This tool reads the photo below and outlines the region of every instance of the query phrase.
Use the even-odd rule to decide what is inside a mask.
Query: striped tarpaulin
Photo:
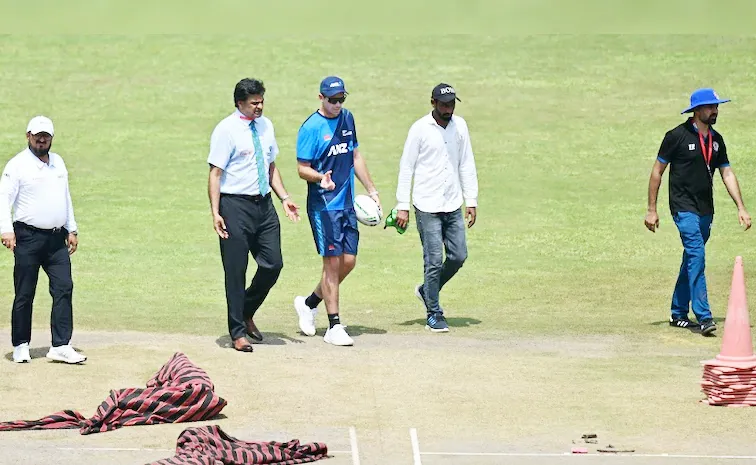
[[[328,457],[326,444],[320,443],[301,444],[296,439],[285,443],[277,442],[247,442],[239,440],[228,435],[217,426],[205,426],[185,429],[180,435],[177,442],[176,456],[154,462],[148,465],[219,465],[291,465],[309,463]]]
[[[113,430],[125,426],[188,422],[212,419],[226,406],[227,402],[215,394],[213,384],[205,371],[195,365],[182,353],[177,352],[147,383],[145,389],[131,388],[111,391],[109,397],[101,404],[92,418],[87,419],[78,412],[65,410],[34,421],[16,421],[0,423],[0,431],[38,429],[72,429],[79,428],[82,435]]]

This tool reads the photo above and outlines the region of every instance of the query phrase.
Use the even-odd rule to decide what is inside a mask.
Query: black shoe
[[[687,318],[680,318],[670,317],[669,324],[670,326],[675,327],[692,330],[699,328],[699,325],[691,321]]]
[[[427,305],[424,294],[423,285],[424,284],[420,284],[415,287],[415,294],[417,298],[421,301],[426,309],[426,313],[427,311]]]
[[[701,328],[701,333],[703,336],[707,336],[712,334],[717,329],[716,325],[713,320],[714,319],[709,319],[703,321],[700,326]]]
[[[248,318],[245,322],[246,329],[246,333],[254,340],[258,342],[263,342],[263,336],[258,329],[253,320],[253,318]]]

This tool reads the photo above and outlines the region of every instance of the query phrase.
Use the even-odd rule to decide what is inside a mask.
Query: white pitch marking
[[[150,451],[171,452],[175,452],[175,449],[165,449],[143,448],[108,448],[104,447],[100,448],[94,447],[57,447],[56,450],[79,451],[89,451],[96,452],[100,451],[105,452],[116,452],[139,451]],[[329,449],[328,453],[340,455],[345,454],[352,454],[352,451],[331,450]]]
[[[165,449],[143,448],[121,448],[99,447],[58,447],[57,450],[82,451],[106,451],[110,452],[127,451],[152,451],[171,452],[175,452],[175,449]]]
[[[422,452],[421,455],[452,456],[462,456],[517,457],[562,457],[566,456],[579,457],[604,457],[645,458],[665,458],[688,459],[720,459],[743,460],[755,460],[756,456],[718,455],[699,455],[677,454],[646,454],[624,453],[596,453],[588,454],[556,453],[479,453],[471,452],[467,453],[457,452]]]
[[[356,431],[355,427],[351,426],[349,430],[350,438],[351,450],[353,465],[360,465],[360,461],[358,447]]]
[[[413,465],[422,465],[421,458],[421,453],[420,453],[418,437],[416,428],[411,428],[409,429],[413,453]]]

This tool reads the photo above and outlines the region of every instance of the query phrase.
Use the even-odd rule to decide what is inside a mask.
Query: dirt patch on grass
[[[0,365],[0,393],[3,399],[2,420],[33,419],[64,409],[75,409],[89,417],[112,388],[140,387],[176,351],[180,351],[209,373],[219,395],[228,401],[222,417],[212,422],[237,437],[252,440],[291,439],[329,441],[331,449],[349,450],[348,429],[354,426],[359,433],[362,463],[408,463],[409,429],[416,427],[426,450],[527,451],[565,452],[582,433],[595,432],[610,441],[633,447],[640,453],[713,453],[713,448],[729,454],[750,452],[754,448],[745,436],[751,420],[741,409],[718,409],[698,404],[701,348],[634,341],[621,336],[559,337],[506,337],[483,340],[422,332],[412,335],[375,334],[350,326],[356,346],[341,349],[324,343],[321,336],[310,338],[294,333],[266,334],[265,344],[256,344],[254,354],[232,351],[228,335],[208,336],[76,331],[73,343],[91,358],[82,366],[70,366],[46,361],[47,335],[39,330],[32,343],[32,363],[11,364],[9,349]],[[186,424],[136,427],[81,437],[74,431],[39,431],[0,434],[0,447],[14,447],[20,437],[26,445],[171,449]],[[710,418],[705,433],[697,434],[688,427],[705,415]],[[1,346],[11,348],[7,332],[0,339]]]

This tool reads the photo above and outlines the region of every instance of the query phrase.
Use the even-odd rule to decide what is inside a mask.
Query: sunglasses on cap
[[[343,97],[327,97],[328,102],[332,104],[340,103],[344,103],[346,99],[346,96],[341,96]]]

